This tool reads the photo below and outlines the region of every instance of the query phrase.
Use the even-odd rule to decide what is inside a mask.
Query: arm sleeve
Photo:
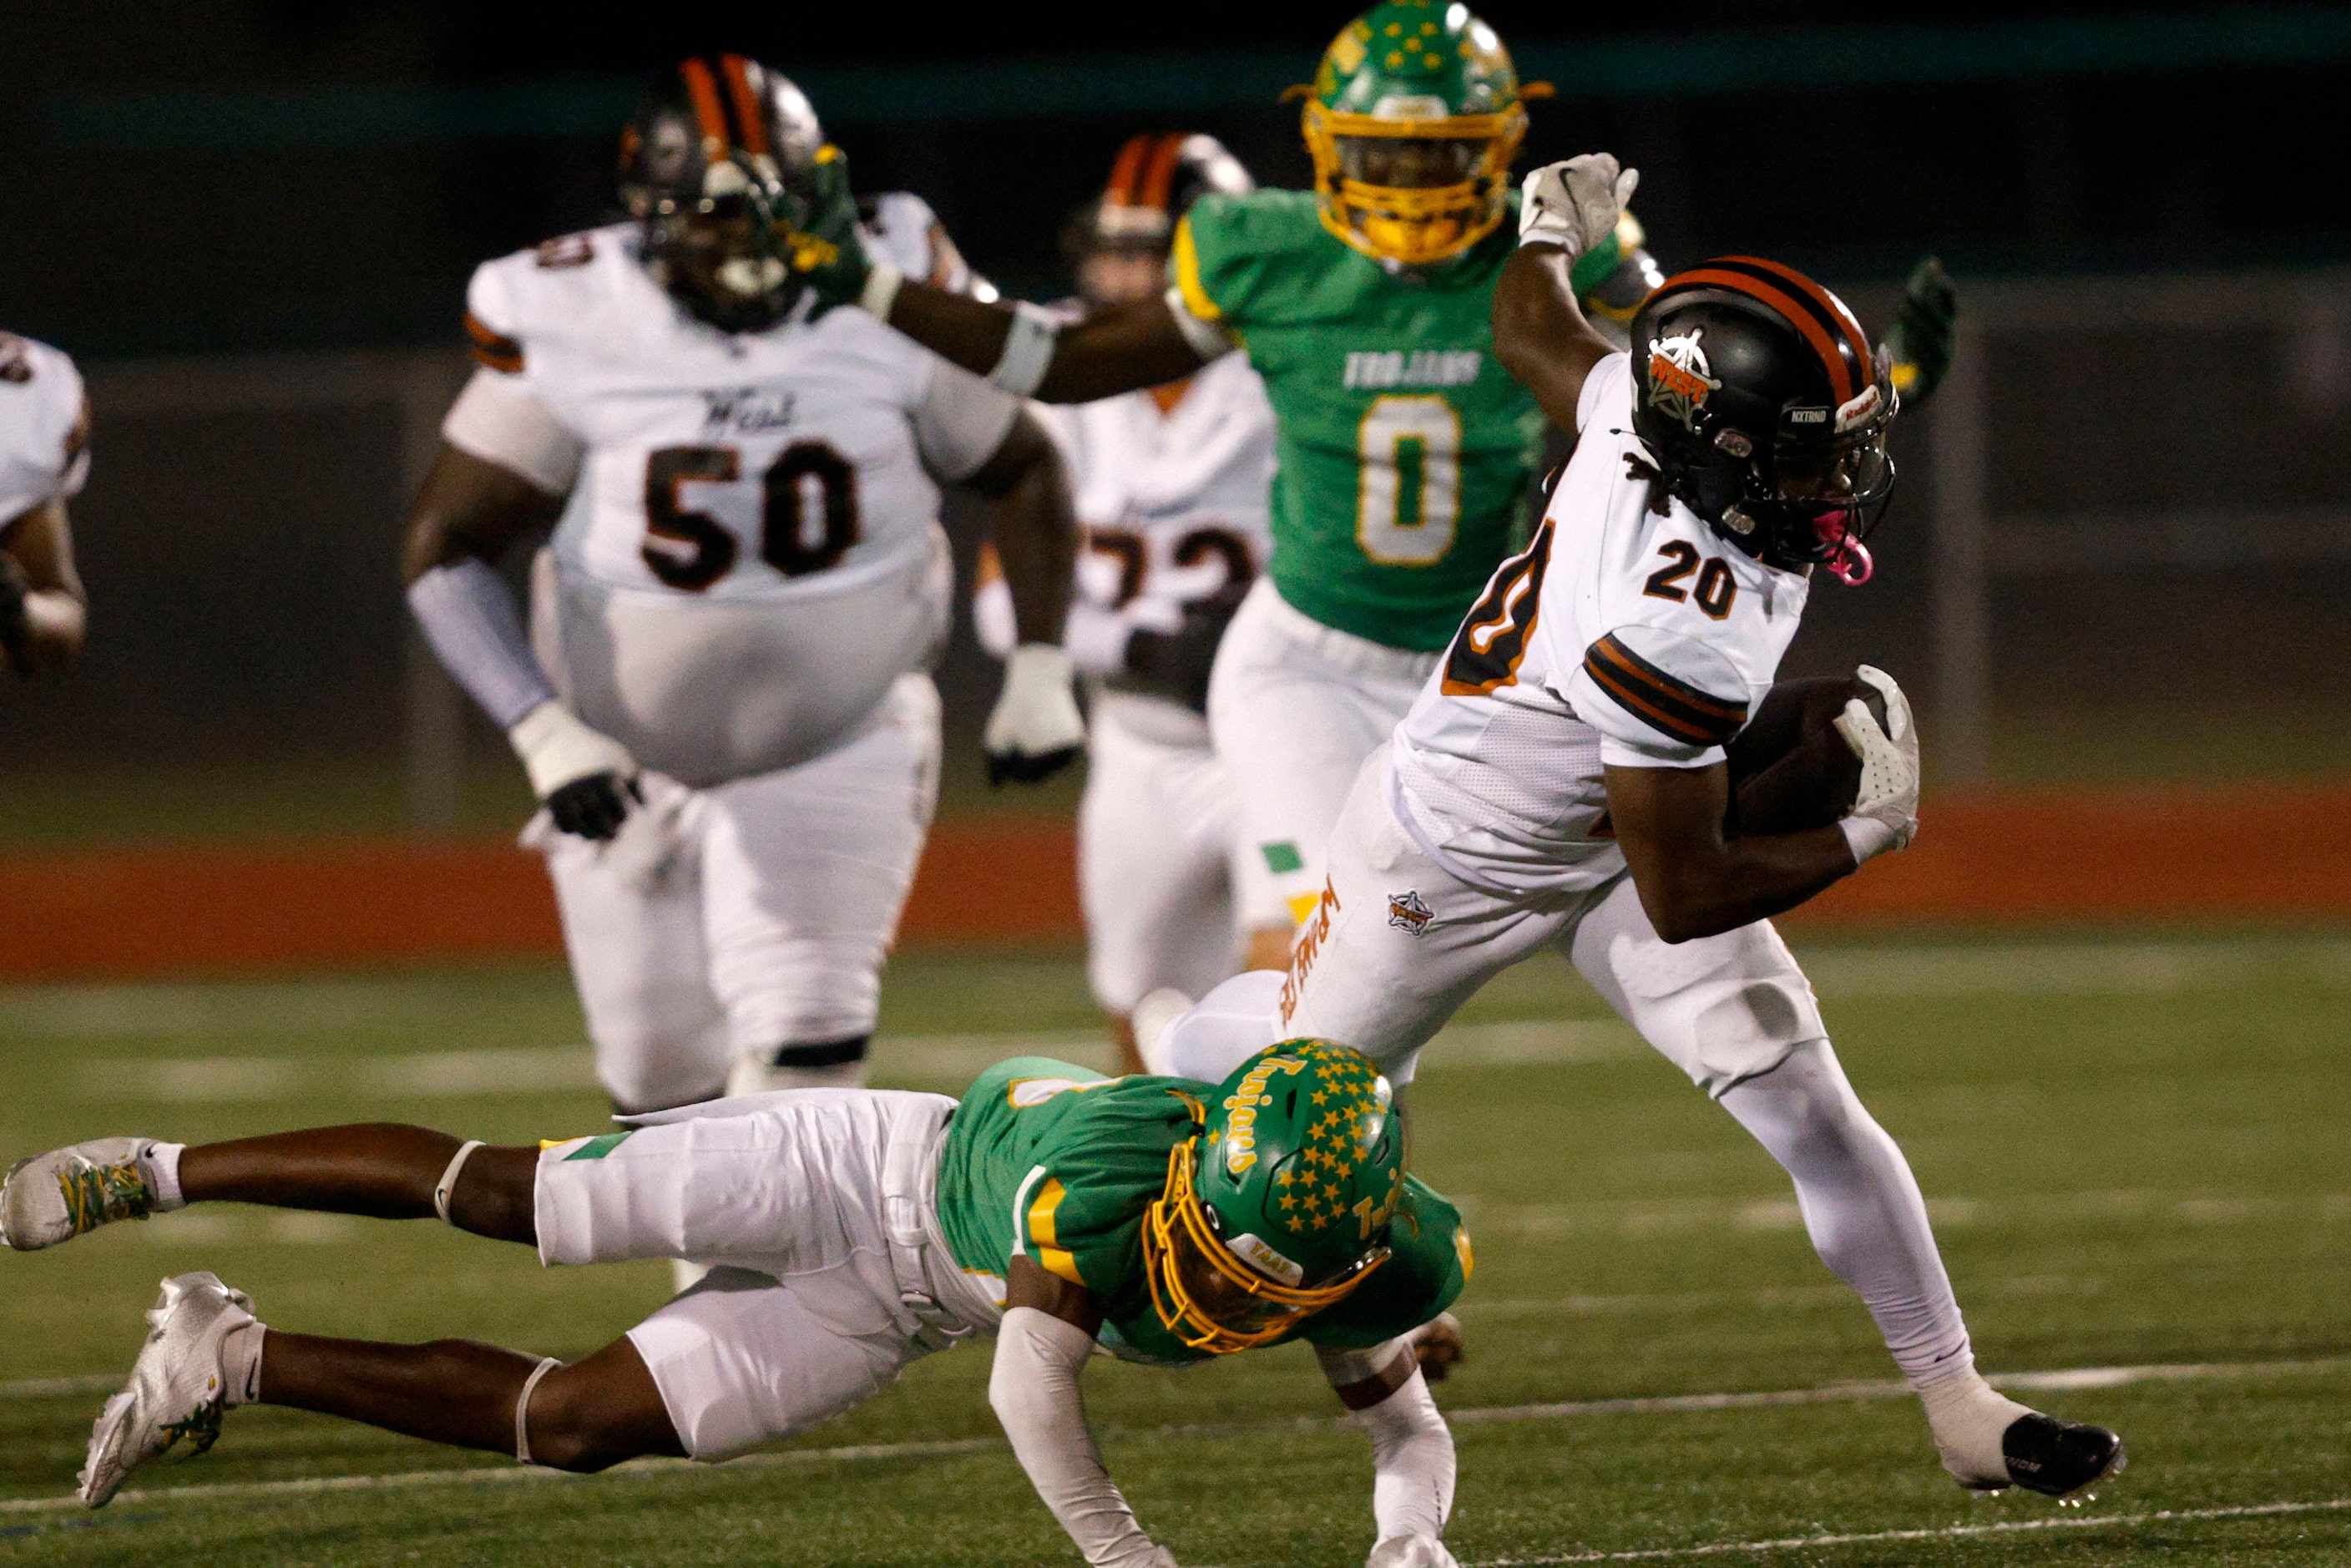
[[[532,656],[512,594],[505,580],[484,561],[470,559],[428,570],[410,586],[407,595],[411,609],[441,663],[504,731],[556,694]]]
[[[1593,643],[1567,679],[1563,695],[1580,718],[1601,732],[1603,762],[1620,767],[1704,768],[1724,760],[1726,745],[1748,721],[1747,684],[1722,652],[1681,633],[1653,626],[1635,624],[1618,628]]]
[[[1174,1568],[1174,1559],[1144,1532],[1104,1467],[1087,1425],[1077,1377],[1094,1343],[1084,1331],[1031,1307],[1015,1307],[1006,1313],[1000,1327],[989,1385],[990,1403],[1031,1483],[1093,1568]]]
[[[936,476],[952,483],[965,479],[985,465],[1001,446],[1021,408],[1021,401],[979,376],[930,355],[932,371],[924,394],[913,412],[913,425],[925,465]]]
[[[1414,1535],[1440,1536],[1449,1517],[1456,1485],[1457,1459],[1449,1430],[1417,1366],[1408,1380],[1381,1403],[1353,1414],[1352,1419],[1370,1435],[1374,1457],[1374,1506],[1378,1539]],[[1392,1343],[1405,1356],[1413,1354],[1402,1340]]]
[[[575,485],[585,451],[584,444],[549,411],[518,377],[477,368],[444,420],[440,434],[450,445],[515,473],[539,489],[557,497],[566,496]]]

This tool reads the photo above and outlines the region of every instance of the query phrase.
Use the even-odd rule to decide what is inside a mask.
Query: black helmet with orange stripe
[[[1635,313],[1631,330],[1635,379],[1634,432],[1651,454],[1665,488],[1733,545],[1771,565],[1791,570],[1821,563],[1849,585],[1866,580],[1872,566],[1865,540],[1885,510],[1895,477],[1885,438],[1899,404],[1884,350],[1873,350],[1852,311],[1834,294],[1791,267],[1758,257],[1726,256],[1667,278]]]
[[[1064,235],[1064,246],[1078,275],[1081,294],[1096,308],[1153,294],[1166,287],[1159,270],[1171,248],[1176,225],[1196,199],[1212,192],[1245,193],[1257,188],[1249,172],[1218,140],[1204,133],[1165,132],[1134,135],[1122,146],[1102,193],[1076,214]]]
[[[645,267],[690,314],[726,332],[763,331],[784,318],[801,291],[789,265],[786,237],[806,224],[810,176],[819,162],[831,155],[810,99],[789,78],[743,56],[688,58],[653,85],[623,131],[620,150],[619,190],[625,208],[642,225]]]

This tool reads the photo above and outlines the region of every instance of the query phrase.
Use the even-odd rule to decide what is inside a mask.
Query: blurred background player
[[[1078,872],[1088,940],[1088,977],[1127,1070],[1140,1072],[1131,1017],[1140,998],[1164,987],[1195,997],[1235,971],[1240,956],[1235,908],[1263,903],[1236,891],[1266,877],[1241,835],[1238,805],[1226,768],[1212,750],[1205,713],[1211,662],[1228,623],[1266,561],[1268,488],[1274,472],[1274,420],[1260,381],[1243,355],[1231,354],[1175,382],[1087,403],[1037,408],[1062,451],[1084,535],[1063,643],[1089,681],[1088,776],[1078,821]],[[1217,141],[1203,134],[1136,135],[1121,149],[1103,193],[1071,219],[1065,243],[1080,285],[1073,318],[1157,298],[1169,287],[1166,262],[1176,223],[1202,194],[1254,190],[1249,174]],[[990,550],[984,550],[976,619],[983,646],[1005,658],[1018,641],[1012,597]]]
[[[86,595],[75,566],[66,502],[81,489],[89,472],[89,411],[80,376],[68,355],[44,343],[0,331],[0,664],[24,676],[57,671],[69,665],[80,653],[86,628]]]
[[[1144,1046],[1181,1072],[1215,1074],[1285,1034],[1311,1031],[1356,1045],[1404,1089],[1424,1045],[1487,980],[1542,949],[1560,952],[1633,1028],[1727,1110],[1787,1170],[1819,1257],[1860,1294],[1923,1405],[1945,1467],[1964,1486],[2070,1493],[2121,1465],[2121,1441],[2106,1429],[2060,1423],[2000,1395],[1981,1377],[1911,1168],[1844,1078],[1805,975],[1770,923],[1879,854],[1907,847],[1917,827],[1919,747],[1906,699],[1890,678],[1865,665],[1834,725],[1861,765],[1849,812],[1800,831],[1727,831],[1733,789],[1729,751],[1767,696],[1804,612],[1813,567],[1851,580],[1866,574],[1865,542],[1894,487],[1886,436],[1899,405],[1888,361],[1838,298],[1790,267],[1753,256],[1721,257],[1668,279],[1635,315],[1629,356],[1587,327],[1567,283],[1574,245],[1615,223],[1616,164],[1603,153],[1542,170],[1529,184],[1528,236],[1496,291],[1497,349],[1554,419],[1584,434],[1529,548],[1499,569],[1404,723],[1358,778],[1334,834],[1330,880],[1286,977],[1250,973],[1227,984]]]
[[[1176,1568],[1175,1557],[1144,1532],[1101,1460],[1080,1397],[1079,1376],[1098,1348],[1134,1363],[1171,1367],[1302,1339],[1374,1450],[1373,1568],[1456,1568],[1442,1539],[1457,1479],[1453,1440],[1403,1337],[1459,1295],[1473,1264],[1458,1209],[1408,1174],[1389,1086],[1356,1051],[1301,1039],[1259,1054],[1218,1084],[1100,1074],[1048,1058],[1014,1058],[985,1071],[963,1096],[861,1090],[768,1095],[694,1108],[637,1129],[523,1147],[493,1147],[409,1125],[339,1126],[193,1147],[133,1137],[81,1144],[19,1163],[0,1190],[0,1239],[17,1250],[56,1246],[104,1224],[199,1202],[237,1201],[444,1223],[535,1248],[549,1266],[697,1253],[714,1272],[605,1348],[571,1364],[466,1341],[392,1345],[266,1330],[247,1296],[204,1271],[167,1280],[132,1376],[98,1418],[78,1486],[86,1505],[104,1507],[133,1469],[186,1437],[204,1453],[233,1406],[287,1405],[566,1469],[594,1471],[647,1453],[716,1460],[821,1423],[889,1387],[909,1364],[977,1333],[997,1336],[989,1399],[1035,1489],[1095,1568]]]
[[[926,670],[948,622],[952,568],[935,517],[942,481],[988,498],[1021,638],[987,733],[994,769],[1035,779],[1074,758],[1083,736],[1060,635],[1075,531],[1054,445],[1015,398],[848,311],[816,320],[780,250],[813,168],[833,156],[801,91],[756,61],[689,58],[652,93],[623,134],[620,184],[632,218],[483,265],[471,283],[467,325],[481,366],[446,418],[442,451],[416,502],[405,549],[410,604],[444,664],[509,736],[546,809],[526,837],[545,850],[603,1085],[623,1111],[653,1111],[745,1089],[861,1082],[883,965],[935,805],[939,700]],[[878,203],[875,243],[948,284],[959,267],[918,202],[899,196]],[[494,562],[549,524],[555,534],[535,566],[529,642]]]
[[[1495,361],[1489,317],[1494,283],[1511,251],[1510,170],[1527,126],[1523,101],[1549,89],[1521,85],[1499,36],[1463,6],[1390,0],[1347,25],[1328,48],[1307,95],[1301,128],[1316,169],[1316,189],[1207,196],[1177,226],[1172,286],[1163,296],[1066,327],[1041,309],[995,310],[900,277],[887,260],[851,247],[817,278],[828,298],[854,301],[957,362],[1049,402],[1083,401],[1172,380],[1239,346],[1262,375],[1280,427],[1270,569],[1223,640],[1207,708],[1215,745],[1237,787],[1246,841],[1267,872],[1270,896],[1244,911],[1253,967],[1279,967],[1322,885],[1328,835],[1358,767],[1402,717],[1478,591],[1520,536],[1546,428],[1541,410]],[[1613,222],[1572,258],[1577,294],[1603,291],[1620,321],[1656,270]],[[848,215],[835,200],[825,221],[839,229]]]

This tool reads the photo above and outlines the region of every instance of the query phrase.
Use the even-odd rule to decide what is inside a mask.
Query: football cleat
[[[0,1241],[14,1249],[31,1250],[57,1245],[111,1221],[145,1218],[162,1207],[151,1161],[156,1140],[119,1136],[82,1143],[18,1162],[0,1186]]]
[[[206,1270],[165,1279],[156,1308],[145,1314],[151,1330],[124,1388],[108,1400],[94,1427],[84,1468],[77,1478],[80,1500],[92,1509],[105,1506],[136,1467],[187,1438],[191,1458],[208,1450],[217,1439],[225,1410],[257,1395],[261,1326],[251,1311],[251,1299]]]
[[[2063,1498],[2126,1467],[2126,1454],[2118,1434],[2099,1427],[2067,1422],[2033,1411],[2017,1418],[2004,1430],[2001,1448],[2007,1469],[2013,1483],[2046,1496]],[[1998,1486],[1980,1486],[1973,1490],[1998,1490]]]

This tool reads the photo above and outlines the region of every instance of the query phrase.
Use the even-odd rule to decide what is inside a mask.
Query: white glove
[[[1534,169],[1524,178],[1520,215],[1520,244],[1541,243],[1563,246],[1573,260],[1601,244],[1613,233],[1639,181],[1637,169],[1621,169],[1614,156],[1601,152]]]
[[[548,700],[533,708],[509,728],[507,737],[523,763],[535,793],[546,803],[558,829],[599,841],[611,839],[632,805],[643,798],[634,782],[639,770],[632,755],[616,741],[586,725],[559,701]]]
[[[1027,783],[1040,780],[1073,762],[1083,744],[1086,730],[1072,690],[1073,666],[1069,653],[1058,644],[1027,643],[1015,648],[1006,662],[1004,684],[982,735],[991,785],[1008,778]]]
[[[1423,1533],[1392,1536],[1376,1543],[1367,1559],[1365,1568],[1459,1568],[1455,1557],[1437,1536]]]
[[[1841,823],[1858,864],[1884,852],[1907,847],[1917,832],[1920,786],[1920,750],[1916,725],[1907,698],[1891,676],[1872,666],[1861,665],[1856,678],[1877,690],[1884,699],[1888,721],[1883,730],[1865,703],[1854,698],[1832,722],[1863,766],[1854,810]]]

